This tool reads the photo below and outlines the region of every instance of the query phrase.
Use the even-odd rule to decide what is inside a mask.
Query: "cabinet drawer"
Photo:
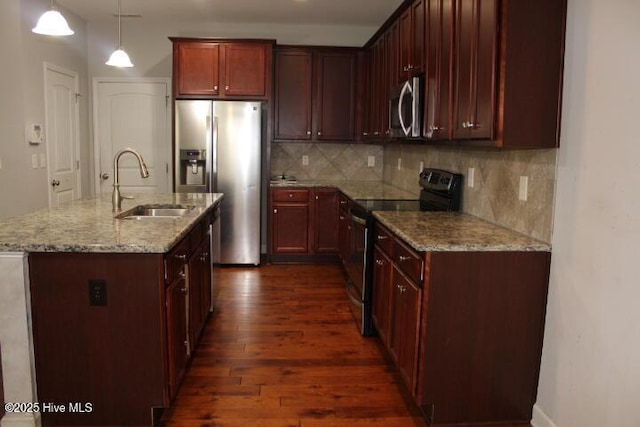
[[[309,199],[309,189],[277,189],[273,191],[273,202],[307,202]]]
[[[167,282],[171,282],[187,261],[190,253],[190,242],[189,235],[180,241],[166,256],[165,260],[167,273]]]
[[[392,242],[393,242],[391,233],[385,228],[378,223],[376,223],[374,230],[374,243],[376,244],[383,250],[388,254],[391,254]]]
[[[416,283],[421,285],[423,276],[423,260],[421,255],[396,238],[394,241],[393,261],[404,274]]]

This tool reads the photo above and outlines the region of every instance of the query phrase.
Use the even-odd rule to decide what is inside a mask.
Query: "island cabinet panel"
[[[159,254],[39,253],[30,253],[29,260],[38,397],[40,402],[93,402],[93,411],[86,413],[42,413],[43,425],[101,425],[140,426],[152,424],[152,407],[167,407],[169,403],[168,378],[165,362],[167,358],[164,267],[163,256]],[[90,295],[93,281],[101,281],[105,305],[90,305]]]
[[[189,354],[189,339],[187,319],[187,301],[189,289],[187,284],[185,271],[181,270],[176,278],[171,282],[166,291],[167,340],[168,352],[168,373],[169,391],[170,399],[176,398],[175,397],[185,373]]]
[[[179,98],[203,98],[214,99],[219,98],[242,99],[269,99],[271,95],[272,61],[273,41],[267,40],[255,41],[200,39],[170,38],[173,43],[173,61],[174,97]]]
[[[285,46],[276,48],[275,57],[275,89],[274,140],[342,141],[354,139],[356,122],[356,102],[358,49],[346,48],[294,47]]]

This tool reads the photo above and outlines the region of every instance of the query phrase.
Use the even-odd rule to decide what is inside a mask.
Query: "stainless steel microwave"
[[[422,137],[423,103],[424,101],[422,78],[420,77],[414,77],[393,88],[390,93],[389,110],[390,115],[389,119],[390,135],[397,138],[417,138]]]

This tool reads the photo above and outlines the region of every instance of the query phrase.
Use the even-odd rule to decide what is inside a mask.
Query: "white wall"
[[[175,22],[164,23],[150,22],[143,17],[139,19],[122,19],[122,39],[124,48],[130,56],[135,67],[131,69],[118,69],[103,65],[117,43],[117,20],[110,23],[89,23],[89,64],[90,74],[95,77],[133,76],[158,77],[170,77],[172,73],[172,47],[168,36],[274,39],[280,44],[350,46],[362,46],[378,28],[373,27],[294,25],[276,24],[234,23],[199,24]]]
[[[640,423],[640,284],[638,277],[638,254],[640,239],[640,139],[638,130],[640,106],[640,2],[633,0],[569,0],[562,134],[559,162],[549,301],[538,398],[534,419],[535,426],[580,427],[638,427]]]
[[[44,61],[78,72],[80,79],[80,133],[82,179],[82,186],[85,195],[89,187],[89,166],[90,152],[88,128],[88,80],[86,26],[82,20],[67,11],[62,11],[76,34],[65,38],[54,38],[35,34],[31,32],[39,16],[51,6],[48,0],[3,0],[0,4],[0,51],[5,58],[11,58],[3,63],[0,84],[0,158],[2,165],[0,172],[0,217],[12,216],[48,206],[48,187],[47,168],[32,169],[31,156],[46,153],[46,145],[30,146],[26,140],[25,131],[28,124],[33,123],[45,124],[44,93]]]

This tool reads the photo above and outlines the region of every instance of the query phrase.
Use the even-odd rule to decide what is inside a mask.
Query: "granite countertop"
[[[455,212],[420,212],[374,211],[374,217],[394,233],[404,240],[417,251],[541,251],[548,252],[552,250],[550,245],[514,231],[499,226],[467,214]]]
[[[106,194],[80,199],[63,205],[57,208],[40,210],[32,213],[0,220],[0,252],[88,252],[111,253],[164,253],[168,251],[186,235],[193,226],[221,201],[223,195],[219,193],[176,193],[172,194],[135,194],[133,200],[123,200],[123,211],[142,204],[179,204],[193,206],[193,210],[183,217],[173,218],[159,218],[140,220],[125,220],[115,219],[112,211],[111,194]]]
[[[338,181],[316,180],[304,180],[292,182],[293,181],[280,180],[278,181],[271,181],[271,187],[275,188],[280,187],[336,187],[351,199],[356,200],[376,199],[395,200],[417,200],[420,196],[381,181]]]

